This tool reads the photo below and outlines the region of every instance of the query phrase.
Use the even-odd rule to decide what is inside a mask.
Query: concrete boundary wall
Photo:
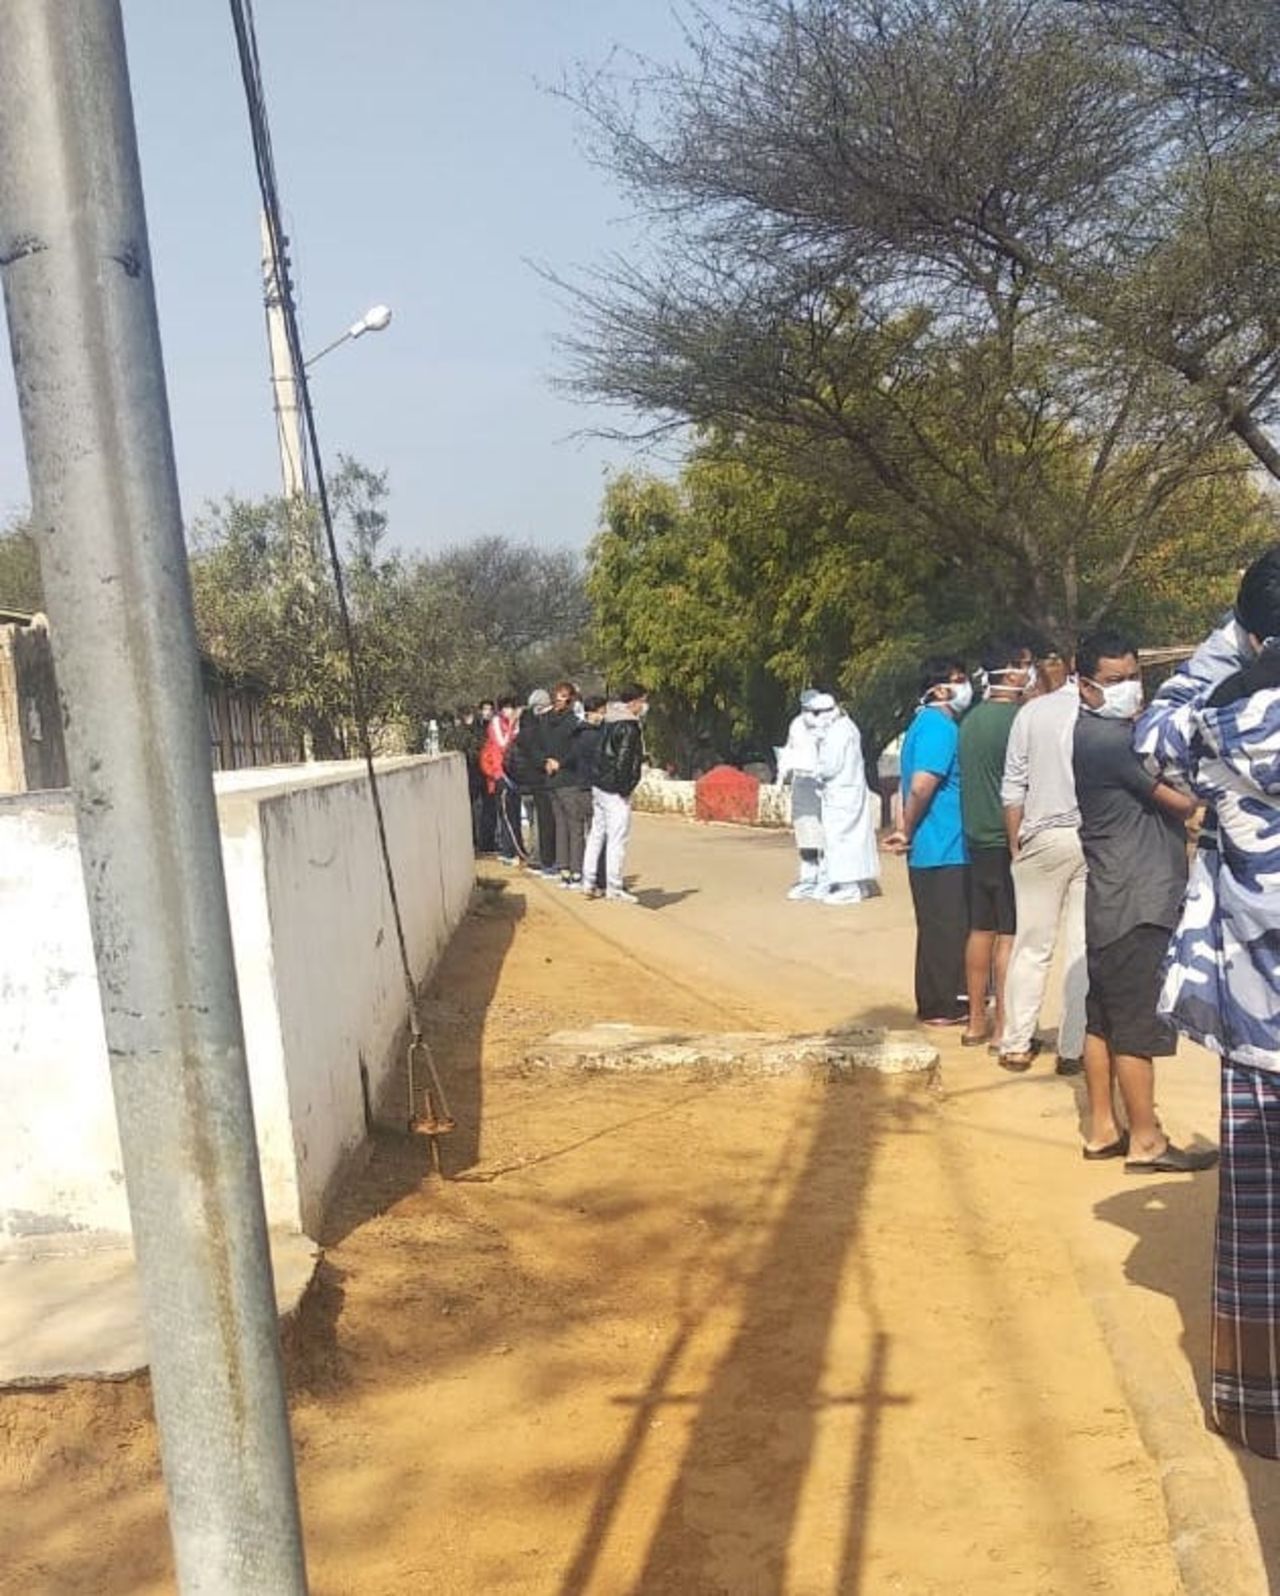
[[[640,812],[680,815],[696,819],[697,806],[696,781],[671,778],[649,768],[633,795],[633,808]],[[788,785],[780,789],[762,783],[759,788],[757,817],[754,824],[766,827],[789,827],[791,823],[791,790]]]
[[[366,1136],[364,1070],[371,1104],[404,1114],[392,1094],[398,1085],[407,1005],[363,765],[344,763],[227,772],[215,778],[228,895],[269,1223],[315,1234],[333,1186],[363,1147]],[[0,1125],[0,1252],[65,1249],[120,1242],[129,1226],[74,817],[69,793],[0,798],[0,1086],[7,1111]],[[425,980],[466,909],[474,875],[466,772],[460,755],[381,760],[380,783],[413,973]]]

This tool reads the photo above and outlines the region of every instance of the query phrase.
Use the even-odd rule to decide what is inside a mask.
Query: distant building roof
[[[201,649],[200,654],[201,669],[205,677],[232,688],[265,694],[267,690],[266,684],[254,676],[234,676]],[[7,608],[0,604],[0,625],[29,626],[35,618],[33,613]]]

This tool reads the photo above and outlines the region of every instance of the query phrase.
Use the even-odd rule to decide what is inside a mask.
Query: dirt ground
[[[819,1023],[810,994],[750,993],[750,959],[716,983],[650,915],[641,936],[622,907],[569,904],[543,884],[510,879],[505,892],[480,894],[433,987],[430,1027],[460,1128],[442,1144],[445,1180],[429,1168],[427,1145],[385,1136],[334,1214],[318,1279],[288,1337],[288,1361],[312,1588],[320,1596],[436,1591],[452,1596],[1066,1596],[1179,1593],[1161,1492],[1069,1256],[1062,1204],[1078,1201],[1079,1162],[1050,1166],[1035,1119],[1075,1114],[1070,1086],[1050,1080],[1020,1130],[1006,1134],[986,1110],[986,1076],[944,1069],[940,1087],[874,1076],[854,1084],[564,1074],[524,1069],[520,1058],[535,1037],[585,1018],[703,1027]],[[0,1395],[0,1591],[147,1596],[173,1587],[145,1380]]]

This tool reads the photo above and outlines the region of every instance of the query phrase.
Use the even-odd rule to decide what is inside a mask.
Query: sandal
[[[1169,1142],[1161,1153],[1151,1158],[1126,1160],[1125,1171],[1132,1174],[1163,1173],[1188,1173],[1206,1170],[1217,1164],[1219,1156],[1217,1148],[1206,1147],[1182,1149]]]
[[[1024,1073],[1030,1069],[1035,1056],[1033,1052],[1029,1051],[1021,1054],[1009,1054],[1001,1053],[997,1055],[997,1062],[1000,1067],[1011,1073]]]
[[[984,1032],[980,1035],[973,1036],[966,1033],[961,1038],[961,1046],[967,1048],[974,1048],[988,1045],[989,1039],[989,1033]]]
[[[1129,1150],[1129,1135],[1126,1129],[1115,1141],[1102,1147],[1096,1148],[1091,1148],[1086,1145],[1082,1149],[1082,1156],[1087,1161],[1101,1161],[1126,1156]]]

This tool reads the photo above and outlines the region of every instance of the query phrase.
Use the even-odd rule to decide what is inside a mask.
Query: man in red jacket
[[[505,773],[506,755],[518,732],[519,714],[514,697],[504,696],[498,700],[497,711],[489,722],[485,743],[480,756],[480,767],[490,791],[495,797],[497,813],[496,840],[499,857],[505,864],[514,864],[524,853],[521,807],[518,790]]]

